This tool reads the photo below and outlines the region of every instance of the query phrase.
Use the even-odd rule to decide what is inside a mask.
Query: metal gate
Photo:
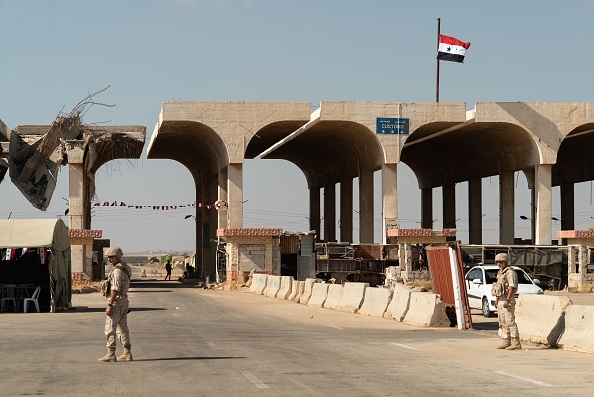
[[[425,248],[427,256],[433,287],[433,293],[440,294],[447,310],[455,312],[455,304],[454,287],[450,260],[449,245],[444,246],[430,246]],[[468,328],[472,328],[472,322],[466,288],[464,282],[464,265],[462,259],[460,245],[456,243],[451,245],[456,252],[457,266],[459,278],[458,281],[461,297],[463,314]]]

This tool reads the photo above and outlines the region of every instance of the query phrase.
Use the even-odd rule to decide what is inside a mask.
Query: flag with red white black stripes
[[[462,63],[464,60],[466,50],[470,47],[470,42],[466,43],[459,40],[453,37],[443,35],[439,34],[439,44],[437,58],[438,60],[458,62],[458,63]]]

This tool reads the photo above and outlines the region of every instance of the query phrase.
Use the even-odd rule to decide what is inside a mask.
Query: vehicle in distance
[[[495,297],[491,294],[492,284],[497,281],[497,274],[499,270],[498,265],[480,265],[472,268],[466,273],[465,281],[469,304],[470,308],[476,309],[480,309],[484,317],[492,317],[496,310],[495,303]],[[511,267],[515,269],[518,276],[518,290],[515,296],[517,298],[519,294],[544,294],[543,289],[538,286],[540,280],[536,279],[531,279],[525,271],[515,266]]]

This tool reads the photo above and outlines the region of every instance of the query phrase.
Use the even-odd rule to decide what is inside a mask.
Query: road
[[[582,396],[592,394],[594,380],[593,355],[525,345],[523,351],[501,351],[494,349],[497,344],[495,319],[476,323],[483,330],[428,329],[415,327],[389,320],[312,307],[243,292],[203,290],[196,288],[179,288],[180,282],[146,281],[134,282],[130,293],[132,310],[129,316],[134,362],[98,363],[97,359],[105,354],[103,330],[105,301],[98,293],[73,296],[73,305],[80,310],[55,313],[0,313],[0,329],[2,337],[2,359],[0,365],[0,395],[95,396],[119,395],[134,396],[246,395],[251,396],[428,396],[478,396],[500,390],[513,390],[517,396]]]

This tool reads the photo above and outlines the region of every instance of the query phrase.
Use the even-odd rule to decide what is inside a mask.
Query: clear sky
[[[88,93],[112,86],[95,99],[116,107],[93,107],[85,114],[84,123],[105,122],[109,125],[146,125],[148,143],[164,100],[225,100],[310,102],[314,111],[322,100],[428,102],[435,101],[435,82],[437,18],[441,17],[441,33],[471,42],[464,64],[441,62],[440,102],[465,102],[470,110],[476,102],[508,101],[547,102],[591,102],[594,91],[592,37],[594,2],[589,0],[547,1],[484,1],[274,0],[138,0],[66,1],[0,0],[0,54],[2,61],[0,85],[0,117],[10,128],[27,124],[50,124],[61,110],[69,111]],[[277,160],[247,160],[244,169],[244,227],[281,227],[289,231],[307,231],[308,195],[304,177],[294,164]],[[97,200],[125,202],[130,205],[180,205],[195,201],[193,181],[187,169],[172,160],[146,160],[146,150],[140,160],[109,162],[97,174]],[[194,226],[188,210],[160,211],[95,207],[91,225],[127,252],[146,250],[194,250]],[[63,166],[51,204],[46,213],[35,210],[7,178],[0,185],[0,218],[28,218],[63,216],[68,195],[68,168]],[[399,207],[401,227],[420,227],[419,190],[411,170],[404,164],[399,166]],[[497,243],[498,218],[497,177],[484,179],[484,242]],[[576,228],[587,229],[593,222],[592,183],[576,185]],[[528,222],[519,220],[519,215],[529,215],[528,190],[524,174],[517,174],[516,237],[529,238]],[[458,237],[467,242],[468,226],[466,183],[457,185]],[[376,243],[381,241],[381,203],[378,189],[376,200]],[[435,189],[435,228],[441,228],[440,189]],[[558,189],[554,189],[553,216],[560,217]]]

